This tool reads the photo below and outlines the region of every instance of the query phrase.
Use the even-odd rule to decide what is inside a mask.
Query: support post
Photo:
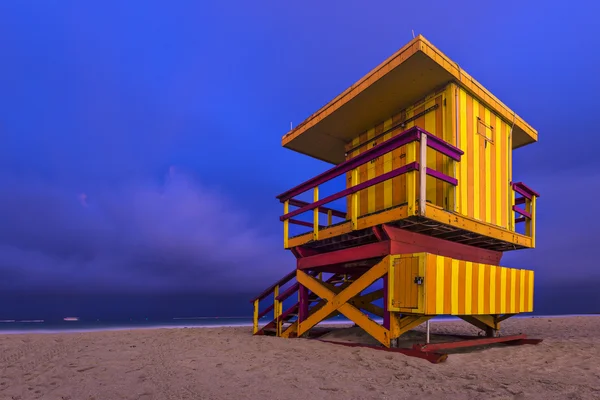
[[[429,344],[430,342],[430,323],[429,319],[426,323],[426,343]]]
[[[408,216],[416,215],[416,173],[418,172],[413,170],[406,173],[406,186],[407,206],[407,210]],[[416,142],[411,142],[406,145],[407,150],[406,159],[406,164],[408,164],[416,161]]]
[[[279,295],[279,285],[277,285],[274,289],[274,305],[273,310],[274,314],[274,318],[276,325],[276,335],[280,337],[281,329],[281,323],[280,318],[279,318],[281,314],[280,303],[281,303],[277,298]]]
[[[299,302],[298,319],[299,323],[302,322],[307,318],[308,314],[308,305],[309,307],[308,299],[309,293],[307,288],[303,285],[299,285]]]
[[[357,229],[358,211],[358,192],[356,192],[351,195],[351,213],[352,229],[355,230]],[[351,183],[352,187],[358,185],[358,168],[352,169],[352,178]]]
[[[253,322],[253,334],[256,334],[258,331],[258,325],[259,305],[259,301],[258,299],[254,301],[254,305]]]
[[[332,210],[328,210],[327,213],[327,226],[331,226],[332,224],[332,219],[333,213],[332,215]]]
[[[425,216],[426,204],[426,188],[427,166],[427,135],[421,132],[420,148],[419,171],[419,215]]]
[[[318,207],[313,210],[313,240],[318,240],[319,236],[319,209]],[[316,203],[319,199],[319,189],[317,185],[314,189],[313,200]]]
[[[284,233],[284,248],[288,249],[289,231],[289,220],[287,219],[283,221]],[[284,201],[284,215],[288,213],[289,213],[289,200]]]

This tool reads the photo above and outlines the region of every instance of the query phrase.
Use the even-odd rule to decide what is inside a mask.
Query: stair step
[[[345,280],[342,279],[338,280],[334,280],[327,282],[331,284],[343,283],[350,282],[355,282],[352,280]]]

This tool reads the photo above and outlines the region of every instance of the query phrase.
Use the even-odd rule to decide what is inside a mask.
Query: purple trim
[[[531,200],[533,196],[540,198],[538,197],[540,197],[539,193],[538,193],[526,185],[522,182],[516,182],[518,183],[513,183],[511,184],[514,191]]]
[[[420,139],[421,133],[428,136],[427,146],[459,162],[464,152],[458,148],[438,138],[432,134],[419,127],[413,127],[386,141],[364,152],[359,154],[355,157],[340,164],[277,196],[280,201],[283,202],[352,170],[376,158],[384,155],[397,148]]]
[[[298,303],[295,303],[294,305],[289,308],[280,315],[279,319],[282,320],[286,319],[289,315],[294,313],[298,308]]]
[[[347,196],[372,186],[408,172],[418,169],[418,162],[413,162],[404,166],[366,181],[357,185],[343,190],[335,194],[326,197],[320,200],[291,212],[280,217],[280,222],[294,217],[305,212],[310,211],[318,207]]]
[[[285,300],[289,297],[295,292],[297,291],[299,287],[299,283],[295,283],[295,284],[291,286],[277,297],[276,299],[279,301],[281,301]]]
[[[280,285],[284,285],[296,276],[296,270],[293,270],[278,281],[270,286],[266,289],[258,296],[254,298],[250,301],[252,303],[257,300],[262,300],[273,292],[276,286]]]
[[[445,174],[430,168],[426,168],[426,173],[431,176],[435,178],[439,179],[455,186],[459,185],[458,184],[458,180]]]
[[[420,135],[420,131],[418,127],[414,127],[360,154],[355,157],[340,164],[277,196],[280,201],[283,202],[335,178],[356,168],[399,147],[403,146],[419,139]]]
[[[515,223],[517,223],[526,222],[526,218],[524,217],[520,217],[516,219],[515,218]]]
[[[525,197],[521,197],[516,199],[515,200],[515,205],[525,204],[526,203],[526,199]]]
[[[342,218],[346,219],[346,213],[344,212],[332,209],[331,208],[321,207],[318,211],[324,214],[328,214],[329,211],[332,211],[332,215],[336,217]],[[290,199],[288,203],[292,206],[301,207],[308,205],[309,203],[301,200],[295,199]]]
[[[532,199],[532,195],[527,192],[514,184],[513,183],[512,187],[515,192],[530,200]]]
[[[289,219],[289,222],[293,224],[307,227],[312,228],[314,227],[313,223],[294,219]],[[323,228],[326,226],[320,225],[319,224],[319,228]]]
[[[523,209],[515,205],[514,207],[513,205],[513,211],[514,211],[529,219],[532,219],[532,214]]]
[[[259,313],[258,318],[259,319],[270,313],[274,308],[274,304],[271,304],[270,306],[266,308],[263,312]]]
[[[456,161],[460,161],[461,157],[464,153],[463,151],[456,147],[446,142],[431,134],[426,131],[419,128],[419,131],[427,135],[427,146],[451,158]]]

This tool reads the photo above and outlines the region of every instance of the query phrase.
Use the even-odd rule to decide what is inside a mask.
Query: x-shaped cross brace
[[[297,280],[301,284],[321,298],[326,301],[325,305],[313,313],[298,325],[298,336],[303,334],[335,312],[339,312],[355,323],[388,348],[390,344],[389,330],[383,327],[372,320],[351,303],[352,299],[359,295],[362,291],[366,289],[378,279],[384,276],[389,271],[389,256],[385,258],[340,292],[336,293],[321,282],[307,274],[301,270],[297,270]]]

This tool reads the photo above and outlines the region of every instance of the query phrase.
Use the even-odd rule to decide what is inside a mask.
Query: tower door
[[[420,259],[415,255],[410,257],[400,257],[393,260],[391,269],[393,284],[391,300],[392,309],[418,309],[420,304],[419,288],[423,283],[423,279],[420,275]]]

